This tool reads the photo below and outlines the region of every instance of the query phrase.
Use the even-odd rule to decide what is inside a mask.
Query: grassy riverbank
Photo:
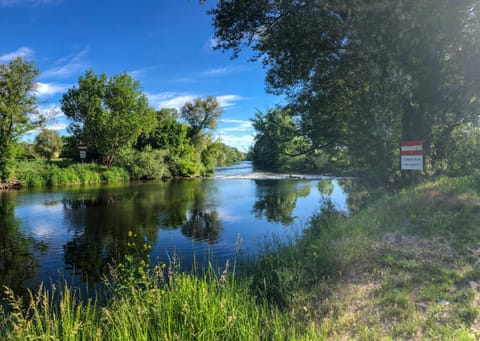
[[[113,183],[117,182],[128,181],[130,177],[128,173],[125,169],[118,167],[108,167],[99,165],[92,163],[72,163],[61,161],[50,162],[37,160],[39,161],[20,161],[16,163],[13,170],[12,179],[19,183],[21,187],[30,188],[36,187],[57,186],[100,183],[104,182]]]
[[[339,214],[327,205],[318,216],[313,217],[304,235],[289,245],[272,244],[266,247],[264,256],[239,277],[232,269],[209,270],[202,276],[176,273],[173,269],[147,268],[148,260],[141,257],[127,258],[123,267],[114,269],[109,285],[112,295],[105,305],[100,306],[94,302],[80,303],[72,290],[57,290],[57,302],[44,292],[32,296],[31,302],[20,307],[10,294],[13,311],[0,320],[0,338],[24,339],[30,338],[151,340],[156,339],[242,340],[247,339],[364,339],[440,339],[475,340],[480,337],[479,301],[480,273],[480,177],[466,177],[454,179],[442,179],[393,195],[387,195],[349,217]]]
[[[434,339],[477,340],[480,336],[480,304],[480,180],[477,176],[453,179],[442,179],[393,195],[385,196],[348,218],[326,207],[321,214],[313,218],[305,235],[293,246],[286,246],[268,255],[256,268],[257,278],[267,278],[264,294],[267,299],[280,306],[285,306],[294,320],[314,324],[320,338],[331,339]]]

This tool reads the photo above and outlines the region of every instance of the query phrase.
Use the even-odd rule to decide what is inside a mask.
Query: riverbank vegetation
[[[444,178],[393,194],[384,194],[380,199],[364,202],[363,207],[347,216],[337,211],[327,202],[318,215],[312,218],[303,234],[289,243],[274,242],[265,246],[263,255],[255,262],[243,267],[241,272],[228,264],[188,274],[176,271],[175,262],[169,265],[149,265],[149,246],[131,243],[132,250],[120,265],[113,267],[107,285],[110,295],[105,302],[80,300],[73,288],[58,288],[53,294],[42,289],[21,304],[11,291],[7,290],[10,312],[4,311],[0,324],[0,337],[14,339],[37,338],[106,339],[223,339],[227,340],[250,339],[361,339],[442,339],[475,340],[480,336],[480,292],[480,250],[478,242],[480,238],[480,176]]]
[[[184,104],[179,113],[174,109],[164,108],[157,111],[150,107],[146,96],[140,90],[140,83],[125,73],[109,77],[103,73],[98,75],[90,70],[78,79],[78,85],[71,88],[62,96],[61,110],[71,122],[68,128],[69,135],[61,137],[58,132],[42,128],[31,145],[21,141],[23,134],[43,126],[48,118],[37,112],[35,93],[37,70],[33,64],[18,58],[0,67],[0,180],[3,185],[13,183],[25,186],[58,185],[125,180],[127,174],[132,179],[160,179],[176,177],[211,176],[216,166],[244,159],[244,154],[214,138],[212,133],[216,127],[223,110],[215,97],[198,98]],[[18,162],[18,159],[40,159],[48,160],[42,170],[38,163]],[[84,154],[80,160],[78,147],[81,143],[84,147]],[[71,165],[81,161],[90,162],[91,166]],[[66,162],[49,163],[59,156]]]
[[[238,57],[242,49],[252,49],[255,54],[254,60],[261,60],[266,70],[267,91],[287,98],[286,104],[257,115],[253,120],[256,131],[253,159],[258,166],[279,169],[293,168],[359,176],[379,185],[392,184],[398,188],[409,182],[409,174],[400,171],[400,141],[419,140],[423,141],[424,175],[433,176],[450,174],[463,175],[478,167],[480,148],[470,148],[472,142],[477,147],[480,134],[478,115],[480,111],[480,42],[477,38],[480,31],[479,5],[475,0],[428,0],[419,2],[382,0],[366,4],[358,1],[317,1],[305,2],[237,0],[218,2],[211,13],[215,30],[216,48],[228,52],[233,52],[232,57]],[[470,152],[462,154],[465,147]]]

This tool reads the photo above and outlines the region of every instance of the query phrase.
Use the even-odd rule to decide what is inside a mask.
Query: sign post
[[[401,170],[412,170],[412,181],[414,181],[415,175],[415,170],[423,170],[423,144],[421,140],[415,140],[411,141],[401,141]]]
[[[86,158],[87,148],[86,144],[81,143],[78,145],[78,149],[80,154],[80,159],[82,160],[82,164],[85,158]]]

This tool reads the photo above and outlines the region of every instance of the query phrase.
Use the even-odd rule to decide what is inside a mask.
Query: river
[[[94,286],[106,272],[108,263],[132,252],[132,243],[141,248],[144,244],[152,246],[150,253],[152,260],[166,262],[176,255],[185,269],[190,267],[194,259],[201,265],[211,258],[220,265],[234,258],[239,246],[239,254],[244,257],[255,257],[264,243],[274,235],[282,241],[301,232],[311,215],[317,212],[324,200],[330,199],[339,210],[347,211],[346,196],[336,179],[300,179],[289,176],[285,179],[260,178],[253,171],[251,163],[243,162],[229,167],[219,168],[212,179],[197,179],[150,182],[138,182],[116,185],[103,185],[59,188],[55,189],[8,191],[0,193],[0,284],[15,288],[36,288],[41,282],[54,283],[62,279],[76,286]]]

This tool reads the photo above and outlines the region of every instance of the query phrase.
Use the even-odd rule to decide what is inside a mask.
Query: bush
[[[120,182],[124,181],[128,181],[130,178],[128,171],[123,168],[119,167],[105,167],[105,169],[102,174],[102,179],[108,183]]]
[[[147,146],[144,151],[140,152],[133,149],[130,149],[123,152],[118,163],[122,167],[126,169],[132,179],[159,179],[169,177],[170,173],[164,160],[165,152],[164,150],[152,150],[152,147]]]
[[[28,188],[49,186],[61,186],[79,184],[88,184],[104,182],[113,182],[128,181],[129,175],[125,169],[117,167],[108,167],[95,164],[77,164],[69,165],[62,163],[52,163],[44,161],[20,161],[15,164],[14,170],[11,179],[18,180],[23,186]]]
[[[47,185],[48,177],[48,170],[44,161],[22,161],[15,163],[12,174],[11,175],[11,179],[17,180],[21,182],[23,186],[28,187],[39,187]]]

